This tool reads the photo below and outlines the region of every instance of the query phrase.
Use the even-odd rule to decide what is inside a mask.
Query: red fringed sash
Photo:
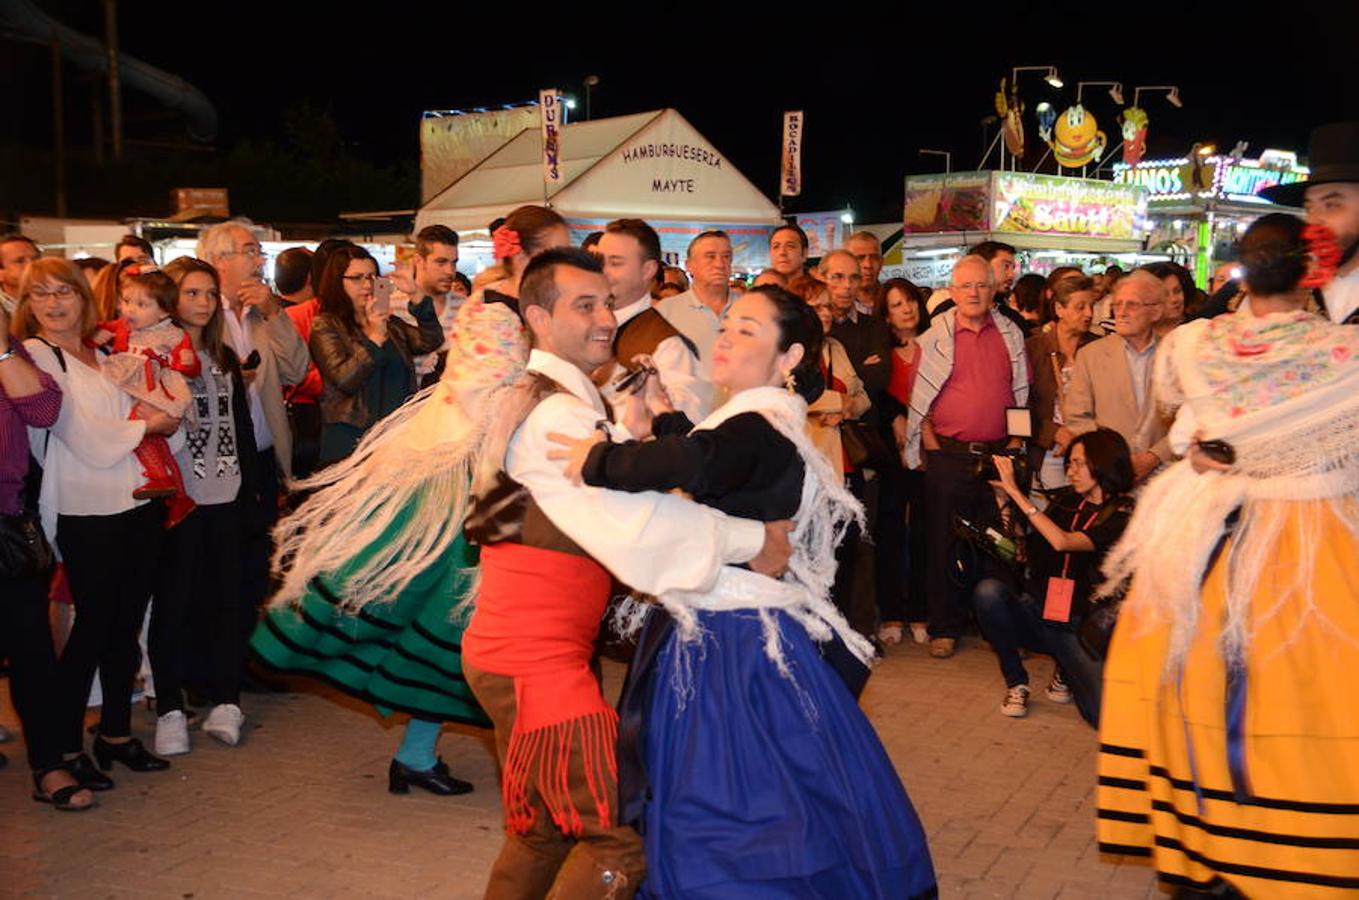
[[[607,707],[597,712],[530,731],[516,727],[511,737],[504,767],[503,799],[507,830],[519,834],[529,833],[536,821],[536,811],[532,801],[535,788],[556,826],[566,835],[578,837],[583,833],[582,791],[587,792],[600,828],[613,828],[612,788],[617,782],[616,744],[619,719],[614,710]],[[572,776],[583,772],[584,783],[572,783]]]
[[[597,814],[601,827],[613,827],[612,788],[618,778],[616,756],[617,714],[604,698],[590,664],[594,641],[611,592],[611,576],[595,562],[584,557],[507,542],[483,546],[480,558],[481,578],[475,613],[461,644],[465,660],[477,668],[514,679],[516,715],[504,764],[503,798],[508,830],[523,834],[535,824],[534,794],[539,795],[557,827],[567,835],[580,836],[584,815]]]

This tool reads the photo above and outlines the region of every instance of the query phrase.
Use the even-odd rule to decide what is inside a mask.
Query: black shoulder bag
[[[29,466],[20,496],[21,509],[17,515],[0,514],[0,578],[13,580],[45,574],[51,570],[55,561],[53,551],[44,533],[37,510],[42,474],[42,468],[29,453]],[[67,365],[60,349],[45,341],[53,352],[64,373]]]

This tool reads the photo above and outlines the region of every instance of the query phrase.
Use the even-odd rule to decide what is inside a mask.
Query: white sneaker
[[[158,717],[154,743],[155,754],[161,756],[166,756],[187,754],[191,749],[187,725],[187,719],[182,711],[174,710]]]
[[[240,740],[241,727],[246,718],[237,704],[219,704],[212,709],[203,725],[203,731],[229,746],[236,746]]]
[[[1073,702],[1073,695],[1069,686],[1064,680],[1060,671],[1055,671],[1051,681],[1044,693],[1050,701],[1060,704],[1069,704]]]
[[[883,624],[877,631],[878,640],[883,644],[889,646],[894,646],[901,643],[903,635],[903,628],[899,623]]]
[[[922,623],[910,623],[910,629],[914,643],[921,645],[926,645],[929,641],[929,636],[927,624]]]
[[[1030,690],[1027,685],[1023,684],[1008,688],[1001,709],[1002,714],[1011,717],[1023,717],[1027,716]]]

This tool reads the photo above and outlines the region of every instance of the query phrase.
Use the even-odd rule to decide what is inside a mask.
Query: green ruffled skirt
[[[453,721],[489,727],[491,723],[478,705],[462,673],[460,641],[471,611],[453,612],[470,587],[479,552],[460,535],[443,559],[418,576],[391,603],[371,603],[355,615],[342,611],[337,598],[342,596],[347,570],[314,579],[298,606],[270,608],[251,638],[251,649],[264,663],[278,671],[315,677],[353,696],[373,704],[385,716],[396,710],[431,721]],[[392,531],[405,525],[398,520]]]

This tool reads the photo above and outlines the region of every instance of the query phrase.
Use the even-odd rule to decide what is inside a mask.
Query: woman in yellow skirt
[[[1171,440],[1190,453],[1147,486],[1124,538],[1105,562],[1111,585],[1133,578],[1106,661],[1099,767],[1099,843],[1103,852],[1151,857],[1163,881],[1185,896],[1332,897],[1359,895],[1359,550],[1359,328],[1336,326],[1303,310],[1309,286],[1326,277],[1321,241],[1292,216],[1270,215],[1258,220],[1242,239],[1241,251],[1250,297],[1237,313],[1182,326],[1165,339],[1156,361],[1157,400],[1178,413]]]

